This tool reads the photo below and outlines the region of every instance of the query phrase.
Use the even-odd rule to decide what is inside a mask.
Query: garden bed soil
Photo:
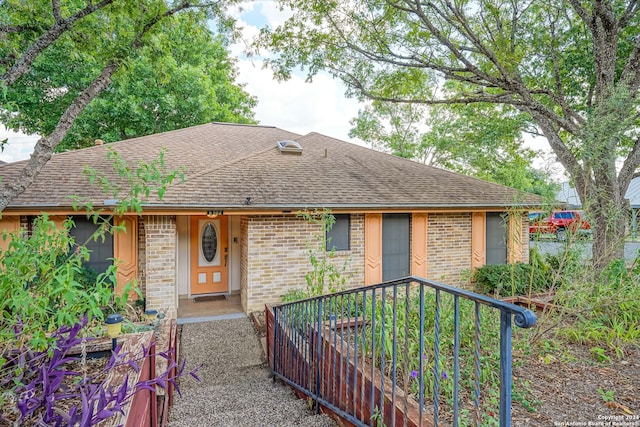
[[[623,358],[616,358],[615,354],[606,355],[611,359],[604,363],[596,362],[588,347],[578,344],[571,344],[550,354],[544,354],[535,351],[527,355],[515,355],[513,370],[514,383],[521,384],[526,381],[529,385],[523,390],[513,394],[512,421],[514,427],[545,427],[557,425],[583,425],[612,422],[611,426],[626,425],[640,427],[640,347],[627,347]],[[264,312],[256,312],[251,316],[257,330],[263,337],[265,333]]]
[[[627,348],[623,357],[618,360],[613,353],[607,356],[612,360],[602,363],[596,362],[585,345],[574,344],[547,355],[534,354],[515,360],[513,371],[515,381],[528,381],[530,387],[526,398],[534,407],[534,411],[526,410],[519,399],[513,399],[513,426],[519,426],[590,425],[597,425],[602,421],[606,425],[619,425],[640,426],[640,348],[636,347]],[[606,423],[613,420],[612,424]]]

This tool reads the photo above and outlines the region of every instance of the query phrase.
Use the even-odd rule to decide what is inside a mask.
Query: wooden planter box
[[[164,352],[173,356],[177,361],[177,327],[175,319],[169,319],[161,324],[157,335],[152,331],[123,335],[118,340],[122,345],[122,352],[130,354],[132,358],[138,359],[142,356],[143,348],[146,350],[145,357],[138,373],[128,366],[121,366],[111,372],[107,379],[106,386],[119,386],[128,374],[129,387],[133,387],[137,382],[152,379],[159,373],[165,372],[169,363],[165,358],[155,356],[159,352]],[[104,427],[113,427],[123,425],[127,427],[149,427],[166,426],[168,422],[168,412],[171,404],[174,388],[169,382],[166,389],[157,387],[155,391],[147,390],[141,390],[136,393],[128,405],[124,407],[125,415],[119,414],[103,423]],[[169,375],[173,376],[177,373],[175,366]],[[173,353],[168,352],[173,349]]]
[[[119,387],[128,376],[129,387],[133,388],[137,382],[148,380],[155,377],[156,368],[155,361],[155,341],[153,331],[124,335],[118,339],[122,346],[122,354],[128,353],[134,359],[139,359],[145,349],[145,357],[138,373],[127,365],[122,365],[110,371],[105,383],[106,387]],[[141,390],[135,394],[129,404],[124,407],[124,415],[118,414],[103,423],[104,427],[113,427],[123,425],[127,427],[155,427],[157,423],[157,407],[155,393],[149,390]]]

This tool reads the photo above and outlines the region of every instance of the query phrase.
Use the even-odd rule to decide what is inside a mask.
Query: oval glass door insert
[[[215,259],[217,252],[218,240],[216,231],[214,226],[210,222],[203,228],[201,241],[202,251],[203,256],[207,262],[211,262]]]

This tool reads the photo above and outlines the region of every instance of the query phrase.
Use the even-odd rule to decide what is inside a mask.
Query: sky
[[[291,79],[284,82],[275,81],[271,70],[265,69],[263,60],[258,57],[247,58],[244,52],[245,48],[243,44],[237,43],[231,47],[231,54],[238,58],[237,65],[239,71],[238,82],[246,84],[247,91],[258,98],[258,105],[255,111],[256,117],[262,124],[275,126],[298,133],[305,134],[313,131],[344,140],[351,140],[348,136],[350,127],[349,120],[355,117],[361,107],[356,100],[345,98],[345,88],[342,82],[325,73],[315,76],[312,83],[307,83],[305,74],[299,71],[293,73]],[[265,1],[244,2],[236,10],[235,15],[243,29],[243,38],[249,40],[256,36],[261,28],[266,25],[274,27],[284,22],[290,13],[278,10],[273,1]],[[269,52],[261,52],[266,57]]]
[[[282,82],[275,81],[271,70],[264,68],[264,58],[269,52],[261,52],[264,56],[248,58],[245,54],[245,44],[240,41],[230,46],[231,56],[237,58],[236,64],[238,71],[237,82],[245,85],[245,90],[259,100],[255,111],[255,117],[261,124],[270,125],[301,134],[312,132],[318,132],[329,136],[363,145],[362,141],[349,138],[350,120],[356,117],[363,105],[353,99],[345,98],[345,88],[342,82],[323,72],[314,77],[311,83],[305,82],[306,76],[302,71],[294,72],[289,80]],[[279,10],[273,1],[264,0],[240,3],[231,13],[239,20],[244,40],[251,40],[265,24],[274,27],[284,22],[290,13]],[[11,162],[28,158],[38,138],[36,135],[15,134],[7,131],[0,124],[0,141],[8,137],[8,142],[0,156],[0,161]],[[527,145],[537,149],[548,147],[542,137],[535,140],[527,139]],[[536,167],[549,166],[549,159],[534,161]]]
[[[357,116],[360,106],[356,100],[344,98],[345,88],[341,82],[324,73],[317,76],[312,83],[306,83],[304,74],[300,72],[293,74],[291,79],[285,82],[275,81],[271,70],[265,69],[263,60],[259,58],[248,59],[244,53],[245,45],[240,42],[230,46],[231,55],[237,58],[238,77],[237,82],[246,85],[244,89],[259,100],[255,111],[255,118],[262,124],[275,126],[290,131],[302,134],[317,132],[340,139],[349,141],[348,133],[350,128],[349,120]],[[243,29],[243,39],[248,40],[259,32],[259,28],[265,25],[275,26],[283,22],[289,15],[285,12],[279,11],[272,0],[241,3],[233,12]],[[11,162],[28,158],[38,138],[38,135],[13,134],[0,125],[0,141],[8,137],[8,142],[0,156],[0,161]],[[361,141],[351,141],[361,144]]]

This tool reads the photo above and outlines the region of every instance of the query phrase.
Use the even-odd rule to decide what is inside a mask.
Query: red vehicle
[[[560,211],[552,211],[550,215],[546,216],[544,212],[533,212],[529,214],[529,232],[532,239],[534,235],[545,234],[554,234],[557,240],[562,241],[566,240],[568,232],[585,235],[591,233],[590,225],[581,211],[573,210],[562,210]]]

